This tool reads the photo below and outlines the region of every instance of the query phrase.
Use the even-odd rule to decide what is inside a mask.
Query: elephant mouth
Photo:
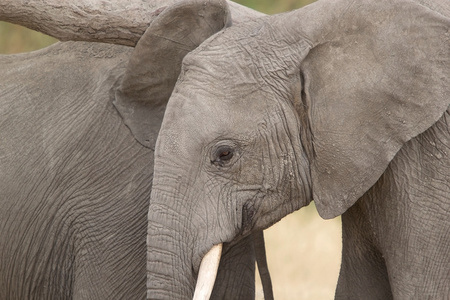
[[[214,285],[218,270],[222,253],[223,243],[219,243],[221,244],[214,245],[204,256],[201,261],[198,273],[196,286],[195,288],[193,300],[208,300],[213,290]],[[255,209],[249,200],[244,206],[242,213],[242,219],[241,230],[242,234],[247,231],[250,231],[252,224],[252,220],[255,214]]]
[[[222,250],[226,251],[230,245],[235,243],[245,236],[250,234],[254,224],[254,220],[257,210],[255,203],[257,199],[262,198],[260,191],[260,187],[258,190],[254,191],[251,196],[244,202],[240,214],[241,223],[237,232],[234,232],[234,238],[229,242],[225,243],[225,250],[223,242],[215,245],[205,254],[201,260],[199,269],[198,270],[197,282],[195,288],[193,300],[205,300],[209,299],[214,287],[215,281],[217,275],[221,257],[222,257]]]
[[[252,230],[253,224],[253,220],[256,214],[255,199],[250,199],[252,200],[249,200],[244,204],[242,208],[241,219],[241,235],[243,236],[247,234]]]
[[[222,252],[223,244],[219,244],[213,246],[209,251],[203,258],[200,265],[197,281],[196,287],[195,288],[193,300],[205,300],[209,299],[213,289],[219,266],[221,256]]]

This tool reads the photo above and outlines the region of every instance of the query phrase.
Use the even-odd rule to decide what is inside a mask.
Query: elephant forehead
[[[255,105],[256,101],[249,101],[246,106],[245,103],[231,100],[223,95],[211,94],[204,90],[190,86],[189,88],[185,88],[180,89],[172,95],[168,105],[161,130],[159,139],[166,151],[175,152],[180,155],[192,151],[201,151],[205,146],[218,139],[229,139],[248,140],[249,136],[253,136],[258,124],[262,122],[266,113],[263,105]],[[247,97],[261,97],[256,91]]]
[[[288,34],[279,36],[274,34],[276,31],[271,24],[271,16],[243,24],[239,24],[226,29],[203,43],[184,58],[183,69],[190,73],[198,79],[208,80],[211,86],[220,88],[248,90],[249,86],[256,85],[262,88],[269,85],[278,86],[291,77],[297,71],[298,59],[298,52],[303,53],[308,44],[304,39]],[[300,48],[294,48],[293,44],[301,44]]]
[[[212,38],[206,41],[193,51],[186,55],[183,61],[181,74],[180,78],[186,77],[191,78],[196,82],[207,83],[210,88],[225,89],[232,93],[235,90],[247,90],[252,86],[263,86],[265,83],[261,72],[263,67],[258,60],[265,59],[265,55],[262,54],[255,39],[249,37],[250,34],[247,27],[237,30],[232,27],[216,35]]]
[[[167,119],[173,120],[166,122],[176,130],[192,130],[200,135],[211,136],[215,134],[220,134],[231,133],[242,131],[246,128],[251,128],[251,126],[257,119],[262,118],[262,113],[264,109],[263,105],[256,105],[254,101],[235,101],[234,97],[227,97],[228,92],[224,90],[222,95],[206,93],[204,90],[192,88],[188,91],[181,92],[174,95],[169,102]],[[249,95],[245,95],[241,94],[241,99],[250,96],[259,97],[255,94]]]
[[[189,81],[188,85],[199,92],[204,91],[214,94],[215,98],[221,98],[221,101],[226,101],[235,100],[236,97],[241,97],[245,94],[261,87],[263,83],[257,69],[242,52],[234,55],[229,51],[222,53],[218,50],[216,51],[208,51],[200,52],[196,55],[192,55],[184,61],[183,70],[179,79]]]

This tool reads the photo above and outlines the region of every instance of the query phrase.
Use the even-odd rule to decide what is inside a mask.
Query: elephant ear
[[[450,19],[447,10],[436,11],[412,1],[321,1],[299,12],[297,28],[301,28],[301,35],[311,44],[300,65],[303,81],[302,106],[307,108],[309,132],[311,143],[311,169],[313,198],[321,217],[331,218],[341,214],[356,202],[381,176],[394,156],[407,141],[428,129],[442,116],[450,104]],[[450,6],[444,0],[442,6]]]
[[[122,79],[115,91],[113,103],[127,125],[137,140],[146,147],[150,148],[154,147],[164,113],[167,102],[171,94],[181,69],[181,64],[185,55],[194,49],[210,36],[231,24],[231,18],[226,0],[195,0],[176,4],[163,10],[151,24],[138,42],[132,54]]]

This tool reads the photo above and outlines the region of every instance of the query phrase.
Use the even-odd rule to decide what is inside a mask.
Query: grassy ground
[[[341,252],[341,223],[340,218],[329,220],[322,220],[318,214],[313,204],[286,217],[281,221],[265,231],[266,248],[269,267],[271,274],[275,299],[292,300],[296,299],[305,300],[320,300],[333,299],[339,271]],[[263,299],[262,286],[257,282],[257,299]]]

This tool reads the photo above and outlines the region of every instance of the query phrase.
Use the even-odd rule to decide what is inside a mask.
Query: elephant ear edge
[[[313,152],[311,171],[313,197],[320,215],[327,220],[342,214],[376,183],[396,154],[406,142],[425,131],[440,119],[450,104],[450,32],[450,18],[408,0],[394,3],[388,1],[372,2],[364,1],[365,11],[370,15],[362,15],[356,6],[346,7],[346,14],[340,14],[333,31],[335,36],[316,44],[302,62],[300,68],[304,76],[304,88],[309,118]]]
[[[178,3],[163,10],[150,25],[133,50],[126,69],[113,94],[113,103],[125,123],[139,143],[148,148],[154,148],[166,106],[180,72],[182,61],[185,55],[196,48],[205,40],[222,29],[231,25],[231,19],[229,7],[225,0],[217,0],[211,1],[195,0],[187,2]]]

